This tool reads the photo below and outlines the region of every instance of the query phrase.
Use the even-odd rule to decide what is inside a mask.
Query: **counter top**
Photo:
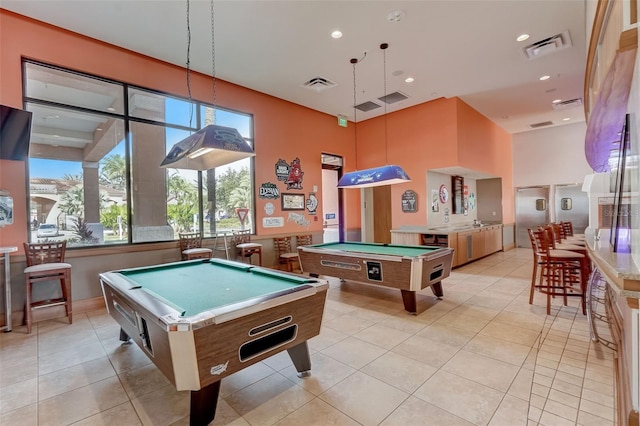
[[[400,228],[391,230],[391,232],[402,233],[410,233],[429,234],[446,235],[454,233],[477,230],[483,229],[495,226],[503,226],[500,224],[483,224],[475,227],[473,224],[457,224],[455,225],[447,225],[434,227],[422,226],[401,226]]]
[[[609,242],[607,238],[596,240],[593,230],[588,228],[585,232],[585,239],[591,259],[594,261],[602,273],[606,276],[616,292],[622,296],[639,299],[640,297],[640,270],[634,261],[631,253],[616,253],[612,251]]]

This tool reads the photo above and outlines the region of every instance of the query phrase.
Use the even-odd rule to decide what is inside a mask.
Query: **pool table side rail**
[[[407,245],[353,242],[335,243],[316,244],[307,246],[300,246],[301,249],[312,251],[333,252],[337,252],[345,254],[350,253],[375,256],[388,256],[396,258],[415,258],[436,255],[440,255],[442,251],[452,250],[446,247],[417,245]]]

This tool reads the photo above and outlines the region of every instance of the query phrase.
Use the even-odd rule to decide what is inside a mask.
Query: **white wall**
[[[584,122],[513,134],[513,183],[514,187],[576,183],[582,183],[585,175],[593,173],[584,156],[584,146],[586,131],[586,126]]]

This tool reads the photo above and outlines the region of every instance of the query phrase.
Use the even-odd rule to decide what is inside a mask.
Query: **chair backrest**
[[[232,240],[235,245],[252,242],[251,241],[251,230],[242,230],[238,231],[233,231],[233,236]]]
[[[283,254],[292,252],[291,245],[291,237],[286,236],[288,237],[274,238],[274,247],[276,251],[276,256],[278,257]]]
[[[310,234],[306,235],[300,235],[296,236],[296,246],[303,246],[312,245],[312,236],[313,235]]]
[[[66,247],[66,241],[54,241],[56,242],[32,243],[23,243],[25,252],[27,267],[45,263],[60,263],[64,262]]]
[[[195,232],[193,233],[179,233],[180,249],[182,251],[194,248],[201,248],[202,244],[202,238],[200,233]]]
[[[573,231],[572,222],[568,221],[570,222],[561,222],[560,225],[561,225],[564,232],[564,235],[567,237],[575,235],[573,233]]]
[[[548,256],[549,252],[552,248],[552,238],[548,229],[543,228],[539,228],[532,231],[533,236],[535,243],[536,249],[539,255],[544,256]]]
[[[559,226],[556,224],[551,223],[551,224],[544,225],[541,229],[545,230],[548,236],[550,244],[552,249],[555,249],[555,245],[562,243],[562,237],[559,231]]]

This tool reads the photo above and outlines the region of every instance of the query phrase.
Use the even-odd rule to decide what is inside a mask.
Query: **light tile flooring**
[[[556,298],[551,316],[545,316],[545,297],[537,293],[534,306],[528,304],[531,263],[530,249],[516,249],[489,257],[453,271],[444,282],[444,299],[438,302],[427,288],[419,302],[421,313],[415,317],[403,311],[399,291],[332,280],[320,336],[309,341],[313,362],[311,378],[299,379],[285,351],[223,380],[215,425],[453,425],[562,425],[609,426],[614,424],[613,356],[610,350],[590,342],[586,319],[578,309],[575,297],[566,308]],[[103,310],[76,315],[70,327],[64,318],[38,323],[31,335],[27,335],[23,326],[0,336],[0,425],[188,425],[189,393],[177,391],[135,345],[122,346],[118,340],[119,327]]]

